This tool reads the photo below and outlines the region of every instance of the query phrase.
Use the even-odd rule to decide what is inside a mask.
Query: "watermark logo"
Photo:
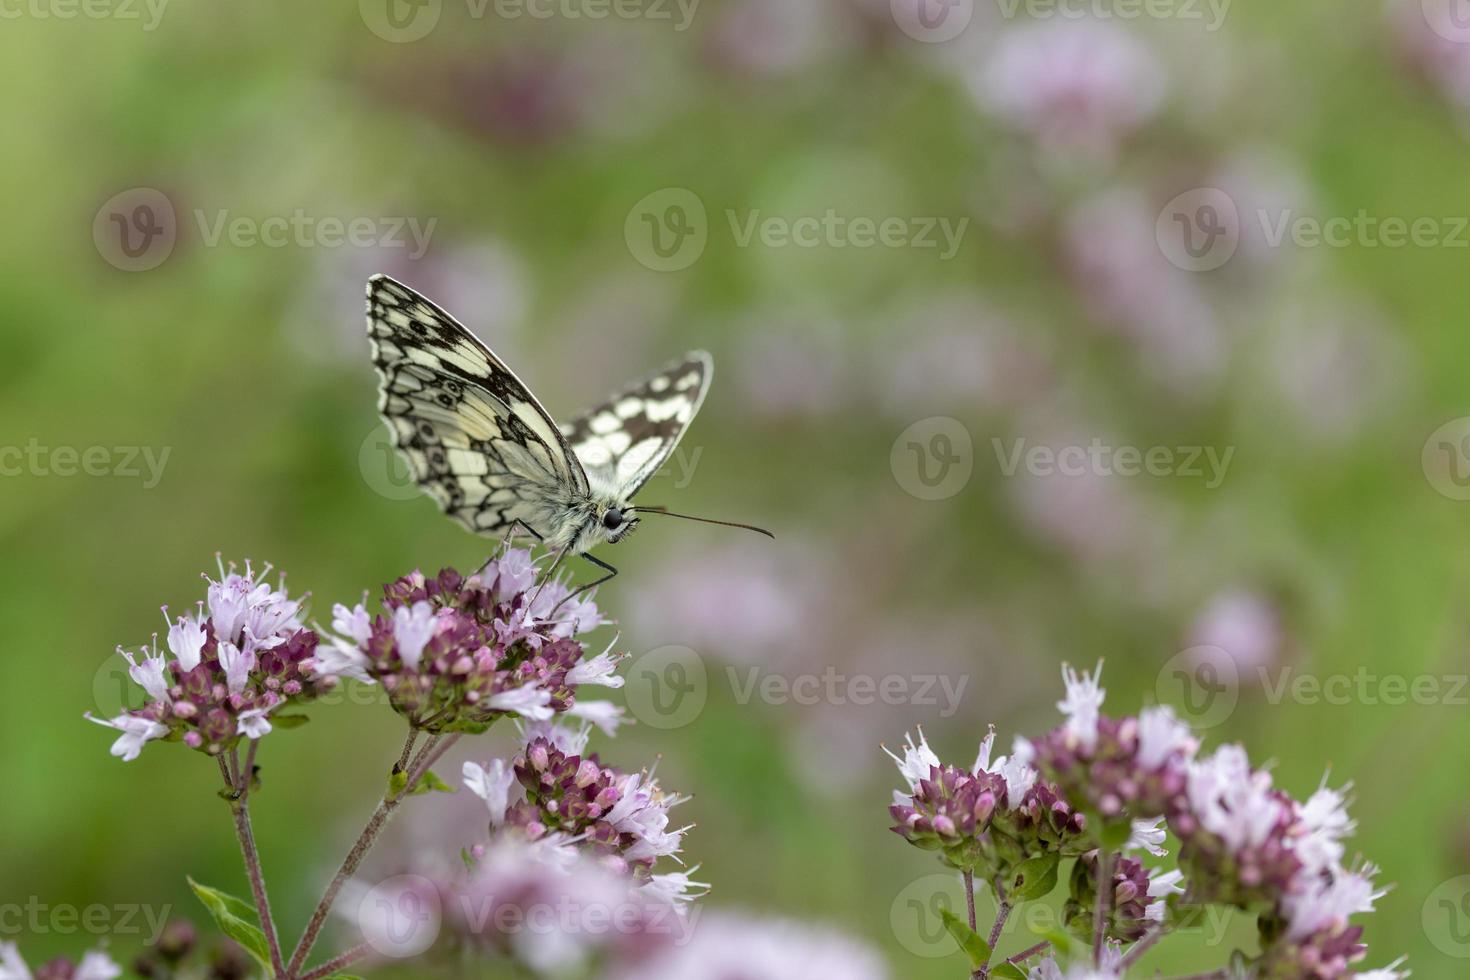
[[[178,236],[178,227],[173,204],[165,194],[153,188],[139,187],[122,191],[110,198],[97,210],[93,224],[93,240],[98,252],[108,263],[121,270],[131,272],[148,271],[162,264],[172,252]]]
[[[973,18],[975,10],[974,0],[890,0],[890,11],[896,25],[907,35],[917,41],[925,43],[943,43],[954,39],[964,32]]]
[[[921,500],[936,501],[953,497],[967,486],[973,473],[974,461],[973,443],[969,431],[960,421],[950,417],[936,416],[918,421],[906,428],[893,443],[890,452],[890,467],[896,481],[904,491]]]
[[[900,944],[910,953],[923,958],[937,958],[953,954],[957,948],[944,923],[943,913],[947,912],[961,917],[965,916],[966,900],[962,882],[958,874],[935,873],[918,879],[904,888],[894,900],[890,908],[890,925]]]
[[[403,250],[411,262],[421,258],[427,250],[439,219],[432,217],[422,222],[417,216],[349,217],[311,214],[303,208],[296,208],[291,213],[260,217],[234,214],[228,209],[220,208],[211,213],[199,208],[194,211],[194,218],[203,247],[214,248],[224,243],[236,248],[265,247],[275,249],[288,247],[333,249],[345,247]]]
[[[1239,672],[1234,660],[1228,652],[1220,647],[1201,645],[1182,650],[1165,663],[1156,678],[1155,693],[1159,703],[1173,705],[1181,717],[1197,730],[1205,730],[1222,725],[1233,713],[1239,701]]]
[[[1433,31],[1444,39],[1454,43],[1470,43],[1470,0],[1421,0],[1421,8],[1426,22]]]
[[[863,673],[844,673],[829,665],[821,674],[806,673],[788,676],[751,667],[744,670],[731,666],[726,668],[727,678],[738,704],[746,705],[757,699],[766,705],[812,707],[819,705],[867,707],[877,705],[893,707],[937,708],[940,718],[951,718],[959,711],[970,675],[912,674],[890,674],[879,676]]]
[[[1167,203],[1156,220],[1156,240],[1166,259],[1178,268],[1193,272],[1211,271],[1222,266],[1232,258],[1239,246],[1241,231],[1239,212],[1232,198],[1220,189],[1207,187],[1189,190],[1177,196]]]
[[[708,671],[702,658],[691,648],[678,645],[667,645],[645,653],[633,662],[626,672],[625,701],[629,710],[639,722],[660,730],[670,730],[686,726],[696,720],[706,705],[709,692]]]
[[[969,217],[917,216],[849,214],[829,207],[819,213],[773,214],[760,209],[723,209],[724,225],[735,248],[742,249],[757,247],[771,251],[793,250],[868,250],[880,248],[935,251],[942,262],[956,257],[969,226]],[[647,268],[663,272],[678,271],[693,265],[703,254],[712,231],[706,206],[694,192],[678,187],[661,189],[641,199],[625,217],[624,238],[632,257]]]
[[[1111,20],[1130,21],[1142,19],[1161,20],[1202,21],[1205,32],[1216,32],[1222,27],[1233,0],[995,0],[1001,14],[1006,20],[1015,20],[1019,16],[1029,20]]]
[[[428,35],[438,24],[442,11],[442,0],[359,0],[359,12],[368,29],[381,39],[394,43],[404,43],[418,40]]]
[[[1072,444],[1057,446],[1030,444],[1023,438],[1014,439],[1009,447],[1000,437],[994,437],[991,445],[1002,476],[1012,477],[1022,470],[1035,477],[1064,476],[1136,477],[1140,475],[1200,479],[1206,489],[1217,489],[1223,482],[1235,454],[1235,447],[1230,446],[1220,450],[1212,446],[1112,446],[1096,436],[1086,445]]]
[[[420,955],[431,947],[438,936],[442,921],[442,904],[438,890],[434,883],[419,875],[399,875],[380,882],[364,894],[357,907],[357,919],[364,941],[382,956],[401,959]]]
[[[0,0],[0,21],[22,19],[69,21],[79,17],[90,20],[140,21],[144,32],[153,32],[159,25],[170,0]]]
[[[1426,935],[1437,950],[1448,956],[1461,959],[1470,958],[1470,875],[1462,875],[1443,882],[1429,894],[1421,910],[1421,922]]]
[[[681,271],[692,265],[702,256],[708,241],[709,229],[708,217],[703,201],[693,192],[685,188],[671,187],[652,192],[636,203],[625,218],[624,235],[628,250],[640,264],[654,271],[663,272]]]
[[[107,477],[140,480],[144,490],[151,490],[159,484],[172,450],[172,446],[101,446],[46,445],[33,437],[23,445],[0,445],[0,478],[30,477],[43,478]]]
[[[24,903],[13,901],[0,902],[0,937],[24,935],[70,935],[80,933],[97,936],[142,936],[146,945],[156,945],[168,922],[174,906],[125,903],[109,905],[98,903],[81,906],[66,903],[52,904],[43,902],[36,896],[29,896]]]
[[[119,654],[115,653],[105,656],[94,675],[92,685],[93,705],[100,717],[114,718],[121,714],[143,708],[148,700],[145,690],[130,678],[128,662]]]
[[[1451,500],[1470,500],[1470,415],[1447,421],[1433,432],[1426,441],[1421,452],[1421,464],[1425,477],[1434,490]]]
[[[360,444],[358,456],[359,470],[366,484],[376,493],[390,500],[401,501],[418,497],[421,493],[407,460],[396,447],[391,433],[383,423],[372,429]]]

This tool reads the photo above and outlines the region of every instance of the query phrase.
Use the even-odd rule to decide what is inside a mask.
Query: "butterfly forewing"
[[[523,519],[533,526],[544,525],[545,513],[571,495],[587,493],[587,479],[567,440],[538,401],[506,365],[453,318],[418,293],[381,274],[368,281],[368,329],[381,385],[379,408],[419,485],[452,517],[476,533],[492,533]]]
[[[701,405],[712,378],[712,357],[703,351],[693,351],[623,390],[602,404],[563,425],[562,431],[589,478],[617,488],[625,498],[631,498],[671,455]]]

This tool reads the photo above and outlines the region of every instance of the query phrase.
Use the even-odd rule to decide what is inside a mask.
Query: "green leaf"
[[[271,716],[270,721],[274,728],[289,729],[299,727],[305,724],[309,721],[309,716],[302,714],[291,714],[287,715],[277,715]]]
[[[432,792],[439,792],[454,793],[455,789],[446,783],[432,771],[428,771],[421,777],[412,790],[411,795],[420,795]]]
[[[940,913],[947,930],[970,960],[973,969],[978,969],[988,963],[991,953],[988,943],[949,909],[941,909]]]
[[[1057,883],[1060,858],[1058,854],[1052,853],[1027,860],[1018,866],[1012,875],[1011,899],[1018,901],[1028,901],[1041,898],[1049,894]]]
[[[1116,820],[1103,825],[1099,839],[1104,852],[1115,853],[1120,852],[1131,836],[1132,830],[1130,820]]]
[[[993,978],[1006,978],[1006,980],[1027,980],[1027,973],[1015,963],[1004,962],[989,970],[989,976]]]
[[[271,965],[269,948],[263,932],[256,923],[257,917],[253,906],[239,898],[198,883],[188,877],[188,884],[209,912],[223,933],[242,947],[259,963],[268,978],[274,976]]]

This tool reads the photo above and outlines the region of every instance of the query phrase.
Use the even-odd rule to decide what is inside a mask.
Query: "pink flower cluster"
[[[508,715],[543,721],[559,714],[589,719],[610,730],[620,722],[620,710],[605,702],[577,703],[576,690],[580,684],[620,687],[623,681],[613,673],[619,658],[607,651],[591,659],[576,636],[605,623],[592,599],[570,597],[566,584],[552,580],[536,586],[537,571],[528,551],[511,549],[467,578],[450,568],[429,579],[417,571],[385,586],[382,612],[372,617],[362,602],[351,608],[335,605],[333,627],[338,635],[319,657],[324,673],[383,685],[394,708],[417,729],[436,733],[484,731],[494,720]]]
[[[1230,744],[1200,758],[1198,741],[1168,707],[1153,707],[1119,720],[1103,716],[1100,670],[1084,675],[1064,667],[1063,725],[1035,740],[1018,739],[1011,755],[990,763],[993,731],[985,738],[976,764],[968,769],[943,764],[922,738],[895,759],[909,786],[890,807],[899,834],[983,882],[1008,881],[1013,870],[1048,866],[1063,857],[1076,857],[1063,921],[1077,934],[1095,937],[1091,977],[1120,977],[1133,960],[1122,954],[1101,962],[1106,943],[1153,943],[1174,926],[1185,910],[1216,903],[1258,915],[1261,952],[1253,964],[1253,976],[1299,980],[1342,980],[1353,977],[1393,980],[1405,975],[1395,966],[1369,973],[1353,972],[1367,952],[1352,916],[1372,910],[1381,893],[1373,887],[1374,868],[1364,864],[1344,865],[1344,839],[1353,829],[1343,792],[1321,787],[1303,803],[1274,787],[1269,773],[1252,767],[1242,747]],[[1169,834],[1178,839],[1177,869],[1150,868],[1132,852],[1164,857]],[[1033,968],[1032,976],[1066,976],[1053,959]],[[1098,896],[1105,867],[1110,888]]]
[[[301,623],[301,602],[286,595],[283,579],[275,588],[266,581],[269,565],[258,575],[247,561],[244,574],[221,564],[219,581],[210,580],[205,598],[195,614],[178,617],[169,624],[166,654],[154,643],[137,654],[118,648],[129,665],[129,675],[146,693],[145,706],[107,719],[87,717],[122,733],[112,746],[112,754],[129,761],[137,757],[146,742],[157,739],[180,740],[191,747],[215,756],[237,744],[241,738],[257,739],[273,729],[269,717],[287,703],[308,701],[335,681],[317,672],[318,635]]]

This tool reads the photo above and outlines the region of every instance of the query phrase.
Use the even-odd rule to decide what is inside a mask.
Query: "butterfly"
[[[561,426],[505,363],[458,321],[408,286],[380,273],[367,282],[367,328],[380,384],[379,409],[418,484],[452,518],[475,534],[496,535],[521,527],[557,554],[548,577],[567,555],[581,555],[607,574],[577,590],[578,594],[614,577],[618,569],[587,553],[593,546],[622,542],[649,512],[742,528],[773,536],[752,526],[672,514],[665,507],[635,506],[632,499],[673,453],[704,401],[713,374],[713,358],[704,351],[691,351]]]

